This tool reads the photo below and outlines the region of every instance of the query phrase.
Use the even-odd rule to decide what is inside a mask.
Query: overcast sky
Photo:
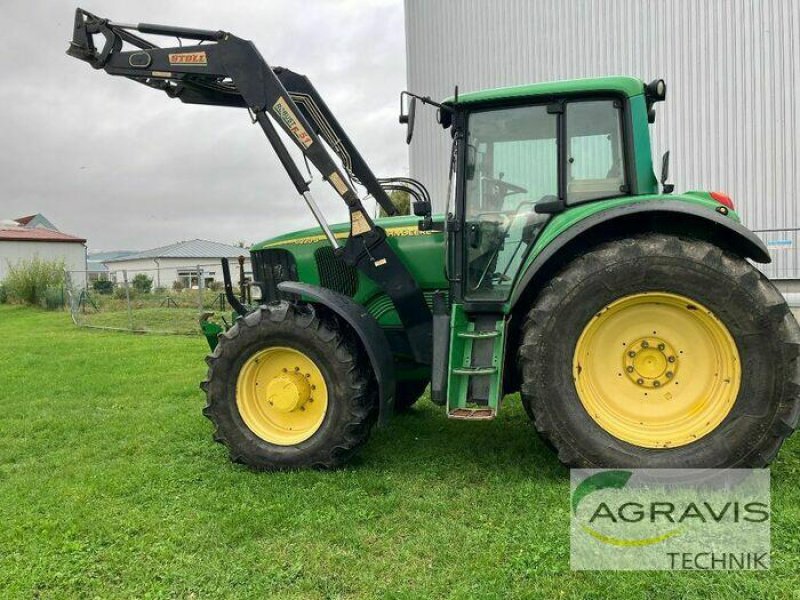
[[[231,243],[241,240],[251,243],[277,234],[315,224],[257,126],[251,125],[244,109],[191,106],[123,78],[114,78],[64,54],[72,33],[75,3],[62,0],[14,0],[2,3],[4,28],[0,86],[0,220],[41,212],[63,231],[87,238],[90,250],[144,249],[186,239],[201,238]],[[298,2],[227,0],[142,0],[135,2],[84,0],[80,7],[118,22],[148,22],[228,31],[254,41],[269,64],[287,67],[309,76],[378,176],[408,173],[408,157],[403,128],[397,123],[398,96],[406,81],[402,0],[305,0]],[[343,220],[347,212],[316,175],[313,191],[331,222]]]

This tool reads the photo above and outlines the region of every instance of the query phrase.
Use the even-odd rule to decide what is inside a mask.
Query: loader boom
[[[252,43],[225,32],[146,24],[114,23],[77,8],[72,42],[66,53],[112,75],[125,77],[159,90],[186,103],[246,108],[262,129],[298,192],[302,195],[338,256],[375,281],[392,300],[403,324],[416,360],[428,364],[431,352],[431,314],[419,286],[387,242],[385,232],[373,222],[355,190],[355,183],[361,183],[389,215],[396,215],[396,209],[378,180],[308,79],[287,69],[270,67]],[[341,248],[312,197],[307,182],[275,129],[274,121],[345,202],[349,210],[350,232],[345,245]],[[160,47],[132,32],[176,38],[197,42],[176,47]],[[323,138],[342,161],[346,172],[340,170],[322,143]],[[103,35],[103,49],[95,47],[95,35]],[[133,48],[124,50],[124,43]]]

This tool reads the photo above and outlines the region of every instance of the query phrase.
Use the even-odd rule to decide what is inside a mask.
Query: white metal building
[[[663,151],[671,150],[671,179],[678,191],[696,189],[725,191],[731,195],[746,225],[758,232],[770,248],[774,263],[762,267],[771,278],[800,281],[800,203],[794,199],[800,184],[800,12],[799,0],[436,0],[405,0],[408,89],[437,99],[452,95],[455,84],[461,92],[541,81],[610,75],[633,75],[647,81],[662,77],[668,83],[667,102],[657,105],[657,121],[652,127],[654,164],[659,165]],[[439,211],[445,203],[449,133],[438,127],[432,114],[420,112],[410,154],[411,174],[429,187]],[[783,289],[800,288],[798,282],[784,281]]]
[[[211,241],[195,239],[106,260],[104,264],[108,267],[109,275],[116,283],[121,283],[126,275],[130,281],[137,273],[144,273],[153,279],[153,286],[170,288],[178,281],[183,288],[192,288],[201,285],[205,287],[215,282],[221,282],[223,278],[220,259],[224,257],[231,260],[231,273],[234,281],[238,281],[239,266],[237,260],[240,255],[245,257],[244,265],[246,274],[251,274],[251,269],[248,249]]]

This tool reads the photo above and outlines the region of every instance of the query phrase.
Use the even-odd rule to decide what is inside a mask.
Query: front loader
[[[440,102],[403,91],[401,116],[411,141],[418,102],[436,107],[439,121],[452,138],[446,214],[432,214],[432,201],[423,184],[409,177],[376,177],[309,80],[285,68],[268,66],[252,43],[225,32],[141,24],[118,24],[78,9],[69,54],[101,70],[150,86],[184,102],[243,108],[260,127],[320,227],[269,239],[250,248],[259,301],[247,305],[235,293],[227,262],[223,261],[226,295],[237,317],[229,328],[203,321],[210,347],[205,413],[234,460],[263,470],[339,466],[366,441],[372,426],[411,406],[430,385],[430,397],[453,419],[480,421],[495,418],[504,396],[517,392],[536,429],[568,465],[587,467],[754,467],[767,465],[798,424],[800,329],[780,293],[751,263],[771,261],[765,245],[741,224],[730,197],[717,191],[674,193],[668,179],[668,153],[656,180],[651,157],[649,126],[666,94],[665,82],[612,77],[542,83],[459,94]],[[349,208],[349,223],[329,226],[310,194],[308,184],[283,143],[287,137],[335,190]],[[398,216],[387,192],[401,190],[412,197],[415,216]],[[374,220],[362,204],[361,189],[390,216]],[[141,35],[180,38],[179,47],[160,47]]]

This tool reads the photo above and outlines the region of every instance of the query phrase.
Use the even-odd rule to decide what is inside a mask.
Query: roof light
[[[735,210],[734,204],[730,196],[723,192],[717,191],[713,191],[709,194],[714,200],[732,210]]]
[[[665,100],[666,94],[666,82],[662,79],[656,79],[646,85],[646,95],[653,101],[661,101]]]

